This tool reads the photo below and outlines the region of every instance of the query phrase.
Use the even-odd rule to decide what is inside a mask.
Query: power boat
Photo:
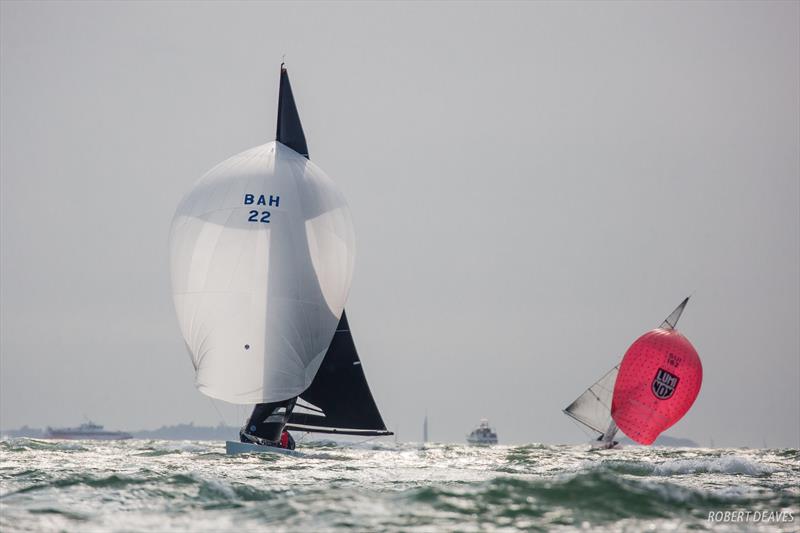
[[[80,425],[76,428],[55,428],[47,427],[43,438],[55,439],[76,440],[124,440],[134,438],[130,433],[119,431],[108,431],[104,430],[104,426],[89,421]]]
[[[468,444],[473,445],[481,445],[485,446],[498,444],[498,440],[496,432],[491,428],[488,419],[483,418],[480,422],[479,426],[470,433],[467,437]]]

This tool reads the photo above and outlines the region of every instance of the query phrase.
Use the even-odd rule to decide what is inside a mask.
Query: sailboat
[[[196,386],[205,396],[236,404],[256,404],[240,432],[239,440],[226,442],[227,452],[292,450],[295,444],[289,430],[345,435],[390,436],[367,383],[344,308],[352,278],[355,253],[354,235],[349,208],[338,187],[311,159],[286,68],[281,63],[276,140],[237,154],[214,167],[194,185],[177,207],[170,233],[170,261],[173,298],[180,327],[196,373]]]
[[[606,373],[568,406],[564,409],[564,413],[599,435],[593,446],[600,448],[611,448],[619,444],[613,439],[620,430],[637,443],[649,445],[664,431],[683,417],[696,399],[702,383],[702,365],[696,351],[689,341],[676,329],[676,325],[688,302],[687,296],[657,329],[649,331],[637,339],[626,352],[621,362]]]

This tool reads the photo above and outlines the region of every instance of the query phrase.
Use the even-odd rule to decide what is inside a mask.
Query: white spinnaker
[[[333,181],[312,162],[278,142],[271,142],[231,157],[208,172],[182,200],[173,219],[170,236],[170,256],[173,297],[181,330],[196,370],[196,385],[203,394],[229,402],[247,404],[279,401],[299,395],[311,384],[334,334],[348,294],[353,271],[355,250],[352,222],[347,204]],[[266,205],[257,203],[263,194]]]
[[[592,429],[602,434],[606,432],[612,419],[611,414],[611,405],[613,397],[614,387],[619,368],[615,366],[601,378],[590,387],[563,411],[568,415]]]

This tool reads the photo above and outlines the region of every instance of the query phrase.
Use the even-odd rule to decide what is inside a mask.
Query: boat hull
[[[467,438],[467,443],[472,446],[493,446],[498,444],[497,439],[471,439]]]
[[[226,441],[226,455],[234,455],[246,453],[264,453],[298,456],[303,455],[299,452],[283,448],[246,443],[234,441]]]
[[[615,449],[619,449],[623,446],[616,441],[611,442],[601,441],[592,441],[588,444],[590,444],[591,450],[604,450]]]

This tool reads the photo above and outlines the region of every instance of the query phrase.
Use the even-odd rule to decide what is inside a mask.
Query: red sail
[[[633,440],[641,444],[649,445],[665,430],[681,419],[695,401],[702,383],[702,365],[694,347],[681,333],[673,329],[656,329],[644,334],[629,347],[621,363],[615,385],[611,409],[612,416],[618,427]]]

